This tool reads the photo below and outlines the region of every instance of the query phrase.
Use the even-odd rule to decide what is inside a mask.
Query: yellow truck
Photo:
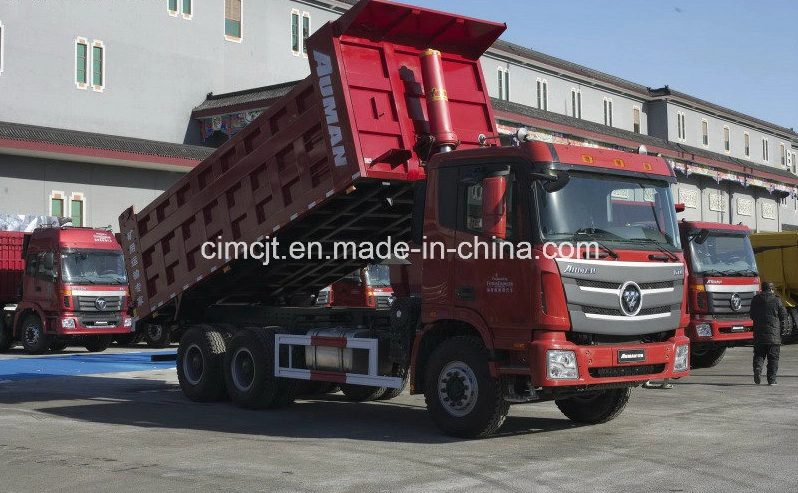
[[[794,343],[798,341],[798,231],[766,233],[754,233],[749,236],[755,255],[761,281],[770,281],[776,284],[776,292],[781,298],[791,318],[782,328],[782,338],[784,343]]]

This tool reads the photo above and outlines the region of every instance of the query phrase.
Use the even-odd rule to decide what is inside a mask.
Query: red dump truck
[[[38,354],[51,350],[60,350],[69,345],[82,345],[92,352],[104,351],[111,342],[113,335],[132,332],[132,320],[126,313],[128,291],[122,253],[113,235],[105,230],[64,226],[39,228],[32,232],[0,231],[0,304],[4,307],[0,321],[0,351],[8,350],[15,341],[20,341],[27,353]]]
[[[500,147],[479,57],[505,29],[504,25],[378,0],[360,2],[336,21],[323,26],[307,41],[312,74],[142,211],[127,210],[119,217],[123,246],[138,318],[184,328],[177,355],[177,374],[184,395],[199,402],[229,396],[236,405],[251,409],[290,404],[298,379],[362,387],[369,395],[396,396],[409,378],[410,394],[424,394],[431,418],[444,433],[478,438],[493,433],[504,421],[510,404],[553,400],[566,417],[585,424],[609,421],[624,409],[632,388],[649,379],[685,376],[689,370],[689,340],[684,336],[686,279],[670,185],[676,177],[662,158],[600,149],[530,142],[519,132],[517,146]],[[281,308],[282,299],[314,292],[369,262],[386,249],[394,259],[418,253],[421,278],[408,279],[388,318],[379,309]],[[630,225],[612,204],[615,199],[645,201],[648,212]]]
[[[688,310],[690,314],[690,324],[686,333],[691,341],[691,368],[707,368],[717,365],[722,359],[727,348],[753,343],[753,323],[749,316],[751,301],[760,290],[760,281],[753,249],[749,240],[750,230],[747,226],[705,222],[681,221],[679,227],[688,269]]]

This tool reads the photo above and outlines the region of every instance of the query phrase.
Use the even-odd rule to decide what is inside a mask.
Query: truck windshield
[[[366,271],[367,285],[374,287],[390,287],[390,280],[389,267],[386,265],[369,265]]]
[[[748,237],[744,235],[735,235],[711,233],[705,242],[699,244],[694,241],[689,242],[689,248],[693,273],[711,276],[757,276],[757,269],[754,254]]]
[[[122,252],[110,250],[69,250],[61,254],[62,279],[63,283],[78,284],[126,284],[127,280]]]
[[[539,226],[543,241],[558,242],[589,241],[594,240],[606,245],[612,243],[614,248],[646,249],[655,244],[660,248],[679,249],[679,244],[674,207],[669,186],[666,182],[586,173],[572,172],[570,180],[565,187],[554,192],[546,192],[539,181],[534,182]]]

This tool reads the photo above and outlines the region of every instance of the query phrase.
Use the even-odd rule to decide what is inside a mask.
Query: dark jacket
[[[781,328],[783,323],[790,323],[787,312],[778,296],[772,292],[762,292],[754,297],[751,302],[750,315],[753,321],[754,341],[757,344],[781,344]]]

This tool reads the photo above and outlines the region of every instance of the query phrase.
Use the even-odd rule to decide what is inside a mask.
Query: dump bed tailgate
[[[356,260],[247,263],[202,255],[205,242],[257,242],[269,237],[285,240],[349,240],[374,241],[407,234],[412,203],[408,184],[425,176],[422,165],[427,156],[429,127],[418,54],[429,47],[441,51],[454,129],[464,149],[478,145],[478,134],[495,135],[495,125],[478,58],[505,29],[502,25],[384,1],[362,1],[335,22],[324,25],[308,41],[311,75],[139,213],[130,208],[120,215],[120,226],[133,299],[141,318],[179,300],[196,310],[238,294],[267,299],[315,290],[339,278],[358,264]]]

